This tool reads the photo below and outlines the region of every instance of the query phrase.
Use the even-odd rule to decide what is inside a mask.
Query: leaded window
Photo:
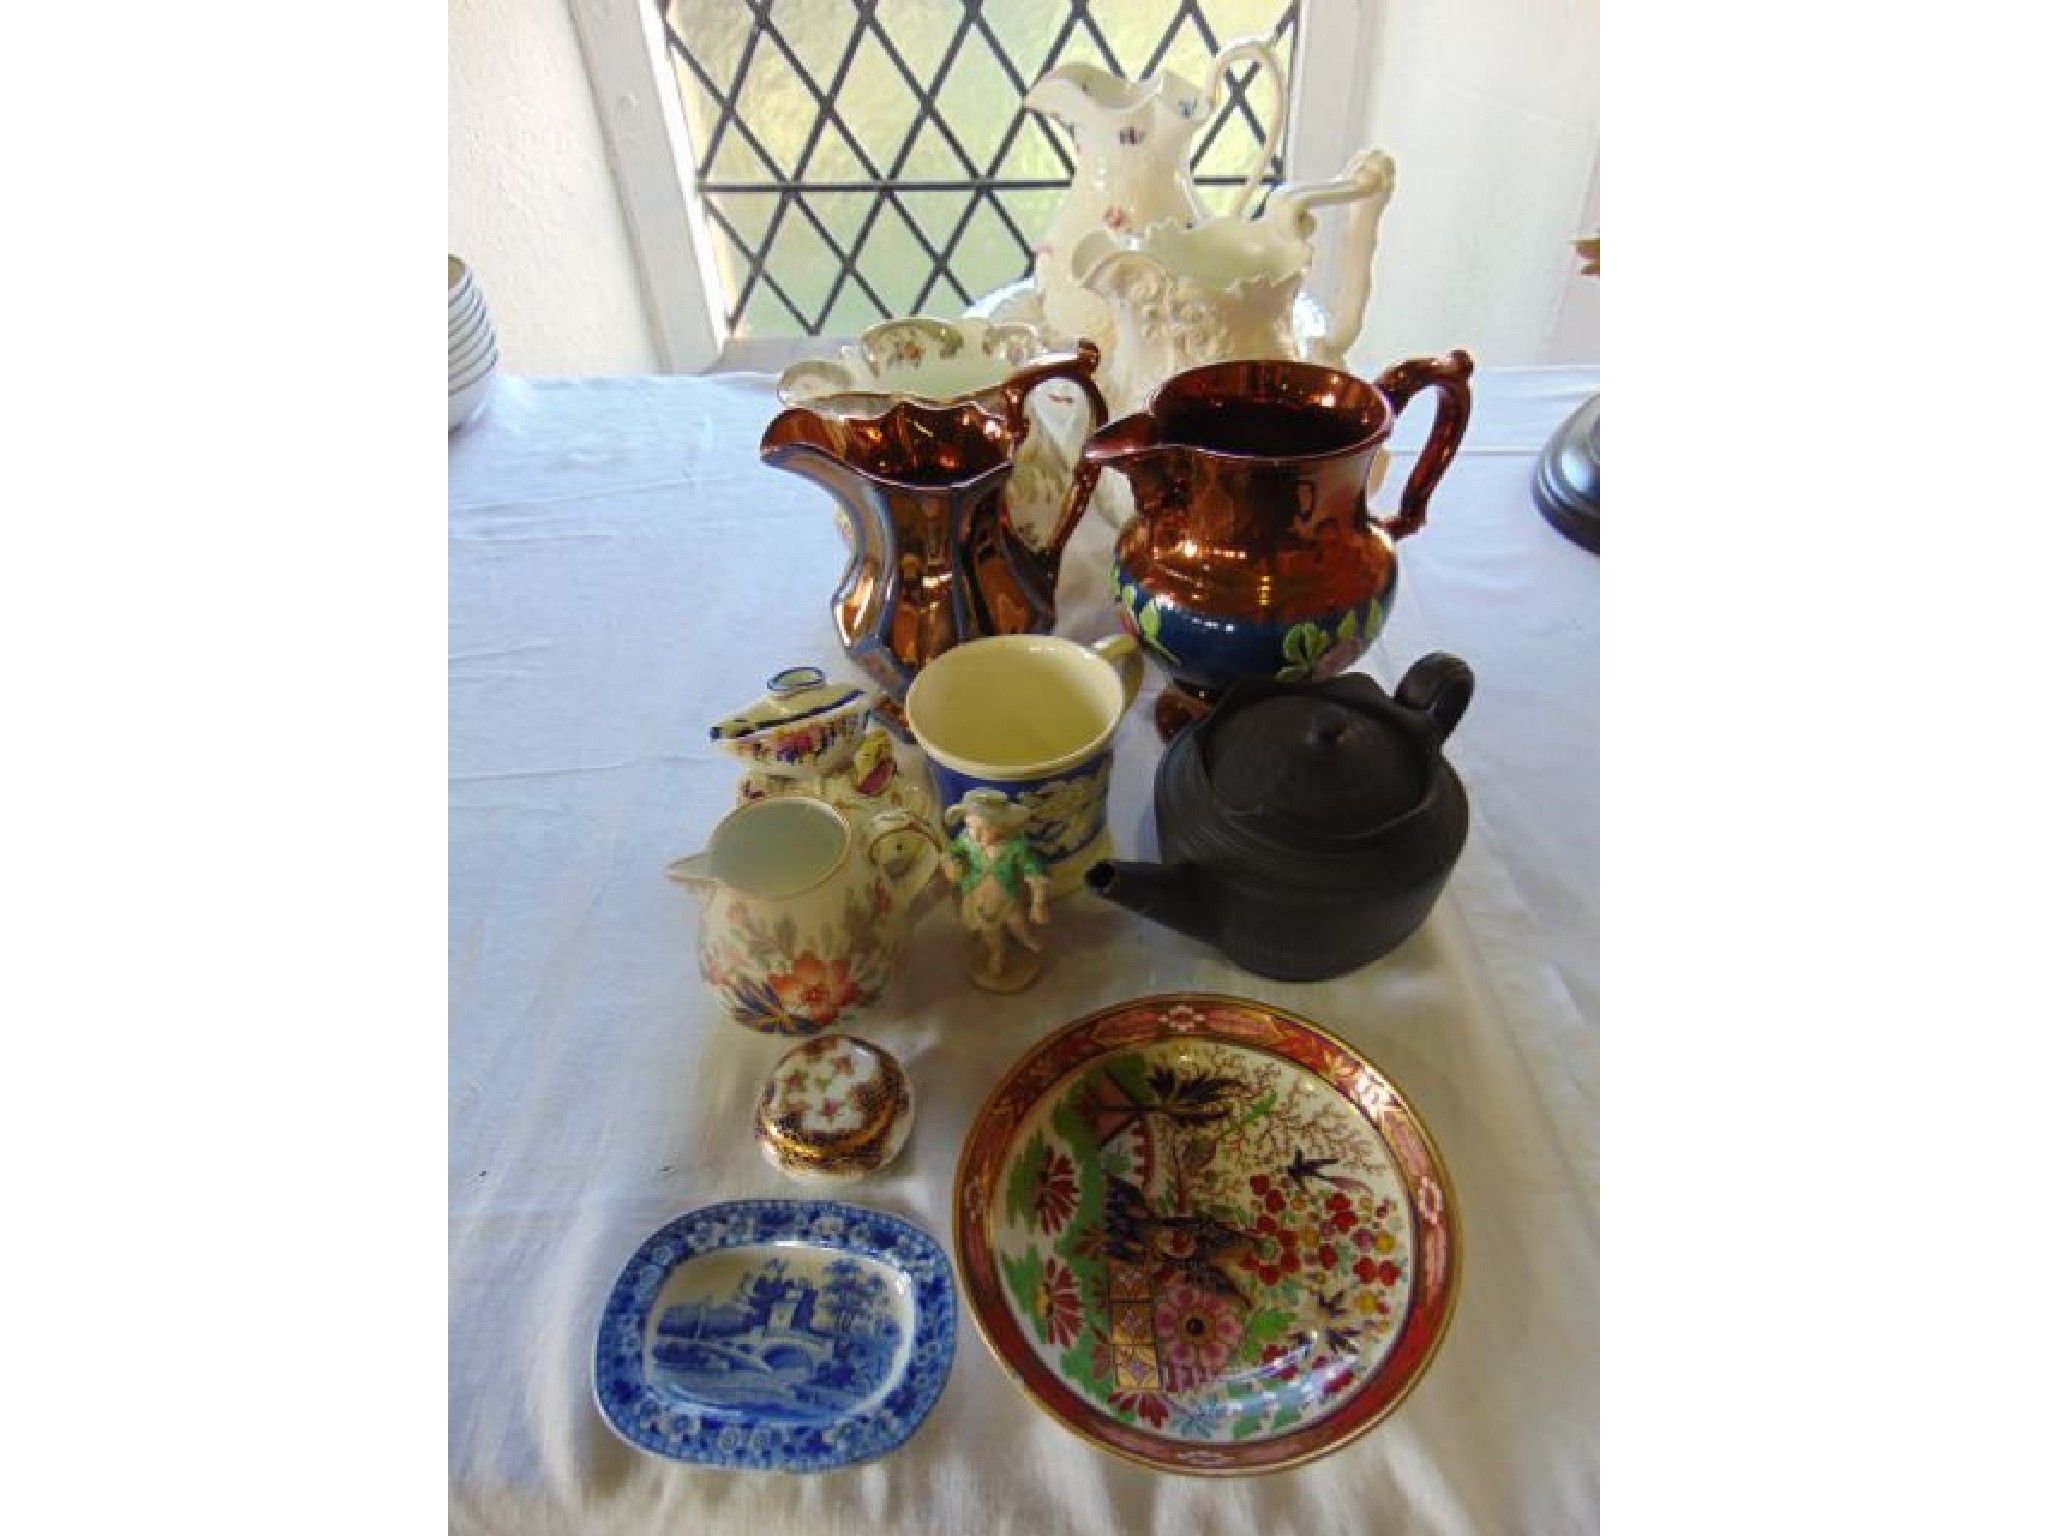
[[[1274,35],[1291,77],[1300,0],[650,0],[660,8],[668,58],[677,78],[729,325],[734,337],[850,336],[879,319],[922,312],[952,314],[1029,273],[1032,246],[1047,226],[1074,167],[1065,133],[1021,104],[1030,85],[1059,63],[1088,61],[1135,80],[1166,68],[1200,82],[1220,47],[1239,36]],[[1256,164],[1273,84],[1234,70],[1195,152],[1195,179],[1204,188],[1240,185]],[[1285,145],[1265,179],[1284,177]]]

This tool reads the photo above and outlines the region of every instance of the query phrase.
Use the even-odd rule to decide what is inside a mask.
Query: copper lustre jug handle
[[[1020,442],[1030,429],[1025,409],[1026,397],[1042,384],[1061,378],[1080,386],[1090,410],[1090,436],[1102,428],[1109,418],[1108,405],[1093,377],[1101,356],[1097,343],[1083,337],[1073,351],[1046,354],[1010,374],[1001,384],[1007,424],[1014,440]],[[1077,463],[1065,502],[1042,552],[1055,558],[1071,536],[1087,506],[1100,473],[1099,467],[1083,459]]]
[[[1399,540],[1419,530],[1425,522],[1428,500],[1459,447],[1468,424],[1471,404],[1469,380],[1474,367],[1470,355],[1461,349],[1435,359],[1412,359],[1387,369],[1375,383],[1390,401],[1396,418],[1417,393],[1426,387],[1436,390],[1436,412],[1431,431],[1403,487],[1398,515],[1380,524],[1391,538]]]

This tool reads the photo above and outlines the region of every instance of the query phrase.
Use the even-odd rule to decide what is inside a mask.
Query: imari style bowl
[[[1133,1000],[1075,1022],[1046,1040],[1007,1075],[980,1112],[963,1150],[955,1190],[955,1250],[969,1304],[996,1358],[1042,1409],[1095,1446],[1160,1470],[1202,1474],[1254,1473],[1296,1465],[1342,1446],[1383,1420],[1416,1384],[1440,1347],[1455,1304],[1460,1248],[1452,1190],[1439,1152],[1408,1100],[1374,1065],[1305,1020],[1247,999],[1182,994]]]
[[[756,1200],[714,1205],[681,1216],[648,1238],[619,1274],[600,1321],[592,1381],[605,1421],[629,1444],[672,1459],[724,1467],[809,1472],[853,1465],[894,1451],[918,1428],[944,1390],[953,1357],[956,1304],[947,1256],[928,1234],[893,1215],[830,1201]]]

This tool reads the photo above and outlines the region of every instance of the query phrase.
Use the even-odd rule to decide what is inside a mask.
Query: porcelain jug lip
[[[784,369],[777,381],[777,395],[784,406],[803,405],[833,414],[880,415],[899,399],[940,407],[970,401],[993,413],[1002,410],[1002,384],[1018,369],[1063,349],[1053,330],[1043,324],[1014,319],[997,321],[973,316],[947,320],[922,314],[876,322],[832,355],[803,359]]]
[[[1071,260],[1073,280],[1083,285],[1120,256],[1151,262],[1169,276],[1236,297],[1259,287],[1289,291],[1303,279],[1313,259],[1310,243],[1268,221],[1221,214],[1190,226],[1163,219],[1152,223],[1133,238],[1119,238],[1109,230],[1093,231],[1076,245]]]
[[[851,820],[827,801],[812,796],[785,795],[749,802],[728,813],[713,830],[702,853],[690,862],[718,885],[757,900],[776,902],[798,899],[815,891],[842,875],[856,845]],[[762,831],[761,823],[782,823],[800,828],[807,821],[810,825],[795,835],[807,837],[816,844],[815,852],[786,879],[769,879],[774,857],[762,845],[771,834]]]
[[[1192,126],[1205,120],[1215,105],[1205,99],[1197,85],[1168,68],[1134,81],[1088,62],[1071,62],[1060,65],[1041,78],[1040,86],[1049,81],[1065,81],[1079,88],[1091,106],[1104,113],[1119,116],[1131,115],[1161,101]],[[1028,92],[1025,105],[1033,110],[1049,110],[1043,106],[1032,106]]]

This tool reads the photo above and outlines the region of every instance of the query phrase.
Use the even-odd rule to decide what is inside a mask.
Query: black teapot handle
[[[1440,740],[1449,737],[1463,716],[1471,700],[1475,685],[1475,676],[1469,665],[1455,656],[1439,652],[1424,656],[1410,667],[1397,686],[1395,698],[1398,703],[1430,716]]]

